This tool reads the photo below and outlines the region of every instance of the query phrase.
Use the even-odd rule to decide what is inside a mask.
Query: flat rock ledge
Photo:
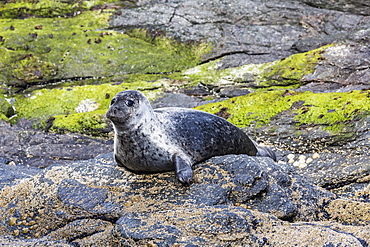
[[[158,174],[134,174],[116,166],[111,152],[86,161],[78,161],[65,165],[53,165],[34,174],[34,170],[12,177],[7,177],[11,182],[0,184],[0,242],[6,245],[21,246],[213,246],[308,246],[368,246],[370,242],[370,203],[343,199],[328,191],[314,185],[287,165],[274,163],[270,158],[251,157],[244,155],[231,155],[211,158],[195,167],[195,182],[189,186],[183,186],[177,180],[173,172]],[[8,165],[2,164],[1,168],[5,170]]]

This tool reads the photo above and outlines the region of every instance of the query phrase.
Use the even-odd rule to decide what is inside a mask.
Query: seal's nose
[[[116,107],[112,106],[114,107],[110,107],[106,113],[106,117],[109,119],[111,119],[115,118],[116,114],[117,116],[117,111],[118,111]]]

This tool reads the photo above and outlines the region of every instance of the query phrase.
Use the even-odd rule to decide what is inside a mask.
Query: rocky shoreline
[[[75,3],[53,0],[41,0],[36,3],[29,1],[9,1],[0,4],[0,158],[0,243],[10,246],[284,246],[370,246],[370,240],[370,21],[370,5],[362,1],[348,0],[325,2],[315,0],[295,1],[205,1],[201,0],[171,1],[151,0],[135,1],[97,0]],[[242,128],[251,138],[274,149],[278,157],[278,163],[266,158],[231,155],[212,158],[195,166],[195,181],[189,186],[181,186],[172,172],[139,176],[116,166],[113,157],[112,127],[104,116],[113,94],[126,89],[141,90],[150,100],[154,107],[175,106],[197,108],[220,116]]]

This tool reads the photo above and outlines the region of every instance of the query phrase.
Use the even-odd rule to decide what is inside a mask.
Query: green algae
[[[7,117],[2,113],[0,113],[0,120],[9,121],[9,118]]]
[[[13,116],[14,112],[14,111],[11,104],[8,102],[4,96],[0,94],[0,119],[5,120],[7,121],[9,117]]]
[[[17,79],[24,82],[28,82],[29,85],[42,79],[47,80],[52,78],[57,72],[57,67],[53,63],[42,61],[38,58],[34,56],[29,56],[17,63],[11,70],[13,71],[12,75]],[[23,84],[18,83],[19,86]],[[26,84],[22,86],[26,86]]]
[[[261,88],[277,86],[281,86],[300,85],[306,83],[301,80],[304,76],[314,72],[316,64],[323,58],[321,55],[324,50],[331,45],[327,45],[311,51],[292,55],[286,58],[263,64],[249,64],[234,68],[229,68],[221,70],[217,69],[222,62],[222,59],[215,60],[210,62],[190,69],[184,72],[184,75],[189,77],[194,83],[201,83],[214,86],[223,86],[239,84],[254,88]]]
[[[0,4],[0,18],[16,18],[33,16],[52,17],[62,16],[66,15],[70,15],[78,11],[88,10],[92,7],[98,5],[102,5],[106,3],[119,2],[116,0],[88,0],[74,1],[52,0],[11,0],[4,3]]]
[[[105,121],[102,117],[108,108],[112,97],[119,92],[129,89],[140,90],[150,99],[155,98],[161,91],[162,84],[159,80],[154,82],[118,83],[112,83],[97,85],[72,86],[68,87],[36,90],[26,95],[14,95],[15,100],[14,105],[17,116],[13,121],[15,121],[20,118],[24,118],[32,120],[36,126],[56,132],[63,132],[68,131],[95,134],[97,133],[96,129],[101,129],[106,127]],[[84,112],[80,113],[75,110],[80,105],[83,100],[89,100],[95,103],[96,108],[89,112]],[[51,129],[49,125],[50,117],[56,118]]]
[[[45,84],[51,81],[57,81],[80,78],[101,78],[129,74],[149,74],[170,73],[194,66],[200,63],[202,54],[209,52],[210,48],[208,44],[183,44],[163,36],[150,39],[150,35],[144,30],[136,30],[134,35],[108,30],[108,20],[111,13],[88,11],[70,18],[30,18],[22,20],[14,19],[0,19],[0,30],[3,30],[0,45],[0,82],[16,89],[35,84]],[[34,66],[29,66],[30,62],[36,62]]]
[[[279,60],[264,64],[259,68],[257,68],[261,71],[257,76],[257,86],[261,87],[278,86],[283,86],[297,84],[302,84],[301,81],[304,76],[314,72],[315,71],[315,67],[319,61],[323,59],[322,52],[328,47],[333,45],[327,45],[316,49],[312,50],[308,52],[295,54],[288,57]]]
[[[239,127],[244,127],[249,126],[253,124],[260,126],[268,124],[271,118],[284,110],[288,110],[291,106],[292,102],[288,101],[286,102],[283,97],[284,91],[266,91],[262,92],[257,92],[246,95],[225,100],[221,102],[212,103],[203,105],[196,108],[210,113],[219,115],[219,113],[226,112],[228,116],[227,120]]]
[[[315,94],[310,92],[306,92],[299,95],[305,103],[300,109],[296,110],[297,114],[295,118],[301,124],[317,124],[325,126],[326,129],[334,133],[337,133],[345,129],[348,122],[361,115],[368,115],[370,112],[370,91],[353,91],[346,93],[327,93]]]
[[[52,126],[48,130],[52,132],[62,133],[69,132],[75,132],[80,133],[97,136],[103,136],[105,131],[103,130],[107,128],[107,122],[104,116],[107,110],[97,110],[97,111],[82,113],[78,113],[66,115],[55,115],[52,119]],[[46,128],[48,122],[43,122],[43,127]]]
[[[271,119],[286,111],[293,116],[298,125],[320,125],[329,131],[338,133],[345,129],[348,122],[363,114],[370,114],[369,91],[356,91],[345,93],[323,93],[299,92],[284,90],[265,91],[261,90],[250,94],[200,106],[197,109],[226,117],[228,121],[240,127],[245,127],[253,125],[257,127],[268,125]],[[151,82],[146,81],[127,83],[109,83],[97,85],[74,86],[50,89],[40,89],[26,95],[16,95],[14,105],[17,110],[17,118],[23,118],[32,119],[36,125],[48,130],[61,133],[68,132],[76,132],[97,135],[103,135],[108,121],[103,117],[112,98],[118,92],[129,89],[140,90],[151,100],[160,94],[163,88],[169,87],[164,79]],[[78,112],[77,109],[83,100],[89,100],[94,103],[95,108],[87,112]]]
[[[320,93],[306,92],[300,93],[292,91],[265,91],[263,92],[258,92],[226,100],[221,102],[213,103],[197,107],[197,109],[224,116],[232,123],[240,127],[246,127],[252,125],[259,127],[268,124],[272,118],[277,116],[281,112],[290,110],[298,124],[296,125],[309,124],[314,124],[321,125],[330,132],[339,132],[343,130],[348,122],[361,114],[370,114],[370,91],[354,91],[346,93]],[[300,102],[298,109],[292,109],[293,105]]]
[[[126,34],[108,29],[108,21],[111,13],[104,11],[86,11],[69,18],[53,17],[59,13],[65,1],[24,1],[27,10],[27,17],[35,15],[54,18],[44,18],[10,19],[15,16],[7,16],[0,19],[0,27],[2,31],[0,39],[0,83],[10,98],[15,99],[14,106],[16,113],[6,115],[2,114],[1,118],[15,123],[19,118],[32,119],[36,126],[52,131],[63,132],[67,131],[97,134],[96,130],[105,128],[106,120],[103,116],[109,104],[111,97],[122,90],[131,89],[143,90],[149,98],[153,98],[164,84],[168,84],[168,77],[181,77],[178,71],[200,64],[202,54],[208,53],[211,48],[208,44],[197,43],[187,44],[181,43],[161,35],[152,36],[149,31],[134,29]],[[76,109],[82,101],[87,99],[96,102],[97,108],[89,112],[76,113]],[[1,6],[1,11],[19,8],[20,1],[15,0],[10,3]],[[79,9],[83,4],[90,2],[90,7],[103,1],[80,1]],[[67,12],[74,11],[75,3],[70,3],[63,11]],[[47,15],[43,11],[54,6],[56,11]],[[23,89],[23,94],[13,95]],[[40,12],[31,12],[38,7]],[[38,4],[44,4],[44,10]],[[41,85],[45,89],[37,89]],[[24,9],[19,9],[23,14]]]

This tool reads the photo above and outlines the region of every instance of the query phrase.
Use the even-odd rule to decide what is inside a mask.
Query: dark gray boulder
[[[19,165],[43,168],[56,163],[66,163],[75,160],[84,160],[96,157],[98,154],[110,152],[113,150],[113,141],[106,139],[88,137],[80,134],[63,134],[48,133],[32,128],[32,121],[22,120],[16,125],[12,125],[0,120],[0,157]]]
[[[298,175],[288,165],[275,163],[270,158],[252,157],[244,155],[231,155],[213,158],[195,167],[195,182],[189,186],[183,186],[176,178],[173,172],[141,175],[135,174],[118,167],[114,162],[112,152],[86,161],[78,161],[65,165],[52,165],[32,177],[4,187],[0,192],[0,232],[4,243],[27,246],[34,244],[41,246],[58,245],[62,246],[115,245],[138,246],[145,244],[155,244],[159,246],[184,245],[194,246],[244,244],[249,244],[258,246],[269,243],[275,245],[285,239],[291,234],[295,235],[300,231],[300,237],[292,239],[291,243],[299,243],[314,238],[319,247],[327,243],[335,244],[342,243],[357,246],[370,241],[366,233],[366,223],[370,219],[365,215],[347,213],[346,209],[337,209],[345,203],[336,198],[334,194],[314,185],[303,177]],[[330,215],[344,221],[359,222],[356,234],[354,226],[340,232],[313,222],[317,220],[330,220]],[[289,223],[280,219],[292,221],[311,221],[310,225]],[[348,201],[346,205],[357,206],[356,202]]]
[[[315,69],[315,72],[305,76],[301,79],[304,81],[320,81],[318,82],[326,81],[337,84],[339,86],[347,86],[353,84],[357,84],[367,86],[363,88],[369,88],[370,74],[370,50],[369,45],[370,43],[368,39],[366,44],[339,45],[337,46],[327,48],[323,53],[323,61],[318,63]],[[370,29],[369,29],[366,35],[369,37]],[[353,88],[348,91],[357,89]]]
[[[7,223],[9,218],[25,218],[21,215],[33,215],[29,221],[34,221],[39,226],[22,235],[26,237],[38,234],[45,234],[44,229],[55,230],[73,220],[90,217],[94,215],[113,221],[125,212],[152,212],[185,205],[206,206],[234,204],[273,214],[282,219],[317,219],[318,215],[314,213],[323,201],[333,199],[333,194],[311,184],[304,179],[292,174],[286,167],[278,165],[268,158],[251,157],[244,155],[234,155],[212,158],[208,162],[200,164],[195,170],[196,182],[189,187],[181,186],[172,172],[149,175],[137,175],[117,167],[111,154],[100,156],[93,160],[76,162],[69,165],[54,165],[45,169],[36,176],[16,184],[12,192],[4,197],[1,210],[3,214],[2,225],[11,233],[19,228],[16,224],[9,226]],[[15,213],[13,207],[19,208]]]
[[[224,2],[220,1],[191,0],[181,1],[153,1],[139,1],[136,7],[127,9],[121,9],[117,15],[112,18],[110,24],[111,28],[128,31],[134,28],[145,28],[150,30],[154,33],[163,32],[167,35],[177,38],[183,41],[207,41],[212,43],[213,51],[203,59],[206,61],[212,59],[223,57],[223,68],[240,66],[246,64],[268,62],[285,57],[298,52],[305,52],[336,41],[352,39],[370,28],[368,17],[370,8],[367,3],[352,1],[343,1],[339,3],[320,1],[305,1],[301,2],[288,0],[282,1],[248,1],[236,0]]]
[[[41,169],[32,167],[20,166],[11,165],[2,163],[0,158],[0,189],[1,189],[6,186],[11,186],[16,184],[20,182],[24,179],[33,177],[36,174],[42,171]]]
[[[313,0],[304,0],[303,2],[311,6],[327,9],[332,9],[340,11],[345,12],[361,15],[370,15],[370,6],[369,2],[358,0],[345,0],[333,1]]]
[[[370,138],[370,117],[365,115],[346,123],[346,127],[344,131],[335,134],[330,133],[319,125],[301,126],[299,136],[295,126],[294,115],[290,110],[280,113],[279,116],[273,119],[268,126],[255,129],[249,128],[247,132],[259,134],[257,138],[279,149],[277,153],[280,162],[285,164],[292,168],[297,173],[304,176],[314,184],[333,191],[338,195],[343,195],[369,202],[368,192],[370,169]],[[271,128],[275,129],[274,134],[269,131]],[[293,158],[288,158],[288,154]]]

